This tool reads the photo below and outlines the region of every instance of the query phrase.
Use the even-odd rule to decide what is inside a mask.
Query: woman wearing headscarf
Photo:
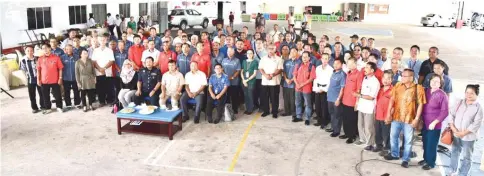
[[[137,83],[138,77],[137,79],[137,74],[132,65],[133,63],[129,60],[125,60],[122,67],[120,75],[122,82],[121,90],[120,91],[118,95],[118,99],[121,103],[123,107],[128,107],[128,106],[132,99],[137,89]]]
[[[96,80],[95,67],[93,61],[89,58],[88,57],[89,55],[87,50],[83,49],[80,52],[80,58],[77,62],[76,60],[75,69],[75,75],[78,86],[81,92],[81,100],[83,108],[83,111],[86,112],[89,110],[95,110],[95,109],[92,105],[94,101],[95,97],[95,90]],[[88,98],[89,102],[89,106],[87,105],[86,100],[86,95]]]
[[[453,135],[453,139],[451,155],[451,161],[450,168],[453,176],[464,176],[468,175],[471,167],[472,162],[471,160],[474,148],[474,145],[478,138],[478,132],[481,126],[483,118],[483,111],[479,102],[477,102],[477,97],[479,94],[479,85],[467,85],[465,95],[465,99],[459,101],[454,109],[451,110],[450,115],[450,121],[449,126],[451,127]],[[462,162],[458,164],[462,153]],[[460,168],[458,167],[460,164]]]
[[[435,163],[437,154],[437,148],[441,131],[441,125],[442,123],[448,115],[448,98],[446,94],[442,89],[445,84],[441,76],[435,75],[430,78],[430,88],[425,89],[425,94],[427,102],[423,107],[422,116],[424,122],[424,126],[422,130],[422,137],[424,153],[423,156],[423,160],[418,163],[419,165],[423,166],[422,169],[429,170],[435,167]]]

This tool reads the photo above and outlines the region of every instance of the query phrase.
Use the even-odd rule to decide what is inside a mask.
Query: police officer
[[[160,70],[154,67],[153,68],[154,59],[150,56],[145,59],[145,65],[146,67],[139,71],[139,74],[137,86],[137,91],[135,94],[135,103],[136,105],[140,105],[142,101],[143,101],[145,97],[150,97],[150,104],[153,105],[158,106],[159,98],[160,91],[161,79],[162,78]]]

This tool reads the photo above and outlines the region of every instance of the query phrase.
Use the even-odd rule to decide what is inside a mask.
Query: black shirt
[[[445,75],[448,75],[449,68],[447,64],[443,61],[437,58],[434,62],[431,62],[430,59],[428,59],[422,62],[421,67],[419,72],[419,76],[424,77],[428,74],[433,73],[433,66],[435,62],[439,62],[443,63],[444,69],[444,71],[443,71]]]
[[[133,90],[137,90],[138,74],[137,72],[136,72],[132,79],[129,83],[126,84],[122,82],[122,88],[125,89]]]
[[[146,68],[143,68],[143,69],[139,71],[138,80],[140,82],[142,82],[142,92],[150,92],[155,88],[156,84],[161,82],[161,78],[162,78],[160,70],[156,68],[153,68],[150,70]]]

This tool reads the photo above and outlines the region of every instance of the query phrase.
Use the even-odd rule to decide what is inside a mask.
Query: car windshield
[[[184,15],[184,12],[181,10],[172,10],[170,14],[171,15]]]
[[[425,17],[434,17],[436,15],[434,14],[429,14]]]

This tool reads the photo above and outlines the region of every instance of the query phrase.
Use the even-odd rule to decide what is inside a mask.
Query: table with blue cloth
[[[182,110],[169,111],[157,109],[151,114],[145,115],[139,113],[139,110],[135,110],[135,112],[131,113],[124,113],[118,112],[116,113],[118,134],[121,135],[122,132],[126,132],[155,135],[168,136],[171,141],[175,133],[182,130]],[[133,125],[129,124],[133,121],[142,121],[142,124],[138,125]],[[121,120],[129,120],[129,122],[123,126],[121,126]],[[172,123],[175,122],[178,121],[177,126]]]

